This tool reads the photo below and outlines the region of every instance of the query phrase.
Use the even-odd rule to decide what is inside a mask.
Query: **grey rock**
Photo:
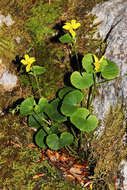
[[[102,23],[98,26],[98,30],[103,40],[104,38],[107,43],[107,47],[104,56],[108,59],[115,62],[118,66],[120,71],[119,76],[122,76],[127,73],[127,18],[127,1],[123,0],[111,0],[104,3],[99,4],[94,8],[93,9],[91,13],[96,15],[98,19],[95,19],[94,23],[102,21]],[[114,105],[118,103],[122,103],[124,108],[126,108],[127,100],[127,77],[124,77],[118,81],[115,80],[103,85],[99,89],[100,96],[96,97],[94,103],[93,103],[95,110],[96,115],[102,120],[109,109],[110,105]]]
[[[15,87],[16,87],[18,83],[18,79],[17,76],[16,76],[13,74],[9,73],[5,65],[2,64],[2,59],[0,59],[0,85],[2,85],[2,88],[6,91],[10,91]]]
[[[7,70],[6,66],[2,63],[2,59],[0,59],[0,82],[1,88],[5,90],[6,91],[11,91],[13,88],[17,86],[18,80],[16,75],[12,74]],[[4,22],[7,26],[13,25],[12,24],[15,22],[12,19],[10,14],[9,14],[6,16],[5,16],[1,14],[0,15],[0,28]]]
[[[6,16],[5,16],[1,14],[0,15],[0,28],[4,22],[7,26],[13,25],[11,24],[14,24],[14,21],[12,19],[10,14],[9,14]]]
[[[119,178],[117,180],[117,185],[119,189],[126,190],[127,188],[127,161],[126,160],[122,160],[120,163],[119,168],[119,173],[118,171],[119,175]]]
[[[99,4],[92,10],[92,14],[94,14],[99,18],[95,19],[94,23],[102,21],[100,25],[98,26],[98,30],[102,39],[106,41],[107,43],[106,51],[104,56],[108,59],[115,62],[118,66],[120,71],[118,76],[122,76],[126,74],[127,74],[127,1],[125,0],[111,0],[104,3]],[[123,78],[109,82],[99,87],[99,93],[100,95],[96,97],[93,103],[94,107],[94,111],[97,116],[101,119],[103,124],[103,120],[111,105],[114,105],[118,103],[122,103],[124,109],[126,112],[127,106],[127,77],[124,76]],[[127,162],[123,160],[119,166],[123,165],[122,169],[120,169],[120,175],[118,179],[118,189],[123,190],[127,189]],[[99,134],[103,128],[104,127],[100,127],[98,131]],[[127,118],[127,111],[125,117]],[[93,37],[96,38],[97,34]]]

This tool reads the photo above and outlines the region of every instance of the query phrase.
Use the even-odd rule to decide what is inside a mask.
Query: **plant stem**
[[[76,151],[74,155],[71,150],[66,146],[65,147],[70,156],[72,156],[78,159],[80,157],[76,154],[78,153]]]
[[[81,130],[80,135],[80,147],[82,150],[83,140],[83,132]]]
[[[120,79],[126,76],[127,76],[127,74],[124,74],[124,75],[111,79],[105,81],[99,82],[95,85],[98,86],[102,84],[107,83],[111,81],[116,79]]]
[[[42,97],[40,88],[39,84],[38,79],[35,73],[34,74],[34,75],[36,82],[39,93],[40,99]]]
[[[77,152],[72,149],[71,146],[70,147],[69,145],[65,147],[68,149],[69,152],[69,150],[76,155],[77,155]]]
[[[78,70],[80,73],[80,68],[78,56],[76,48],[76,39],[73,40],[75,40],[73,44],[74,46],[74,50],[76,58]]]
[[[34,112],[40,120],[45,122],[46,124],[51,125],[50,122],[49,122],[45,119],[40,117],[38,113],[34,110]],[[40,124],[39,120],[36,121],[39,123],[40,127],[42,127],[41,122]],[[33,116],[35,120],[37,119]]]
[[[49,125],[51,125],[50,122],[49,122],[43,118],[42,120]]]
[[[90,104],[91,105],[95,95],[96,87],[96,73],[93,74],[94,84],[92,92],[92,95],[89,105],[90,108]]]
[[[71,125],[71,130],[75,138],[75,140],[76,142],[75,141],[77,147],[78,145],[78,139],[72,126]]]
[[[92,85],[89,89],[88,97],[87,102],[87,108],[88,110],[90,105],[90,101],[92,90]]]

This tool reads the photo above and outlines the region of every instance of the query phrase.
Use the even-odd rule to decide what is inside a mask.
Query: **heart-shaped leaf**
[[[55,134],[50,134],[52,135],[48,135],[46,139],[46,142],[49,147],[50,148],[54,150],[58,150],[60,147],[61,149],[60,144],[59,137]]]
[[[26,115],[28,115],[32,114],[34,109],[35,102],[33,97],[31,97],[26,99],[21,103],[20,108],[20,114],[28,116]]]
[[[78,110],[72,115],[70,119],[72,123],[73,124],[79,129],[82,131],[89,133],[95,129],[97,127],[98,123],[98,118],[97,120],[96,116],[92,115],[89,115],[89,110],[88,110],[84,108],[78,108]]]
[[[28,119],[28,123],[30,127],[37,128],[41,127],[44,123],[43,119],[45,119],[45,116],[43,112],[39,113],[38,114],[36,113],[31,114]]]
[[[64,99],[62,98],[68,93],[76,89],[69,87],[65,87],[63,88],[59,91],[58,95],[60,99]]]
[[[71,81],[72,85],[79,89],[85,89],[90,87],[91,85],[92,87],[93,81],[93,75],[89,73],[83,72],[82,75],[77,71],[76,71],[72,73],[71,77]]]
[[[32,65],[31,70],[33,74],[38,76],[42,74],[46,71],[45,67],[39,66],[33,66]]]
[[[107,79],[111,79],[117,76],[119,72],[119,68],[118,67],[114,62],[110,61],[108,61],[108,63],[103,69],[101,72],[103,77]]]
[[[44,139],[47,134],[45,133],[43,129],[41,129],[38,131],[37,132],[35,136],[35,142],[37,145],[38,146],[42,148],[46,148],[47,147],[44,142]]]
[[[70,34],[68,33],[65,34],[59,38],[60,42],[63,43],[70,43],[74,41]]]
[[[89,53],[90,54],[86,54],[83,58],[82,61],[82,65],[84,69],[85,69],[87,73],[93,73],[94,72],[93,59],[93,55]]]
[[[67,132],[63,132],[60,137],[60,138],[55,134],[48,135],[46,139],[46,142],[49,147],[50,148],[54,150],[57,150],[64,146],[66,146],[70,145],[73,141],[74,137],[73,139],[73,135]]]
[[[58,109],[59,103],[60,102],[59,98],[57,98],[54,100],[46,106],[45,111],[45,112],[51,120],[55,121],[60,122],[66,121],[68,119],[66,117],[62,115]]]
[[[44,112],[45,109],[48,104],[48,100],[46,98],[42,97],[42,99],[41,97],[38,103],[38,105],[36,105],[35,110],[37,113]]]
[[[72,143],[74,139],[73,135],[67,132],[63,132],[61,135],[60,139],[60,143],[61,147],[63,146],[67,146],[71,144]]]
[[[100,66],[96,72],[100,72],[103,71],[105,66],[108,65],[108,60],[104,58],[100,65]]]
[[[62,113],[67,116],[71,116],[77,109],[77,104],[78,104],[82,101],[84,96],[82,92],[78,90],[73,90],[75,91],[70,92],[66,95],[65,96],[62,103],[61,110]]]

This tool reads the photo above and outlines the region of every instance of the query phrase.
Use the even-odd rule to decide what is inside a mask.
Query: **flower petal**
[[[73,26],[74,24],[75,26],[76,20],[72,19],[74,20],[71,20],[71,25]]]
[[[30,57],[28,61],[29,63],[30,64],[31,64],[36,61],[34,57]]]
[[[29,72],[31,67],[31,64],[28,64],[26,67],[26,71]]]
[[[97,55],[93,55],[94,57],[95,62],[98,62],[99,61],[97,57],[95,56]]]
[[[21,62],[23,65],[27,65],[27,61],[24,59],[22,59]]]
[[[76,28],[80,27],[80,23],[76,23],[76,20],[72,20],[71,22],[73,30],[74,29],[78,29]]]
[[[71,34],[74,39],[76,35],[76,32],[72,29],[69,30],[69,31]]]
[[[63,29],[70,30],[70,28],[72,28],[71,24],[69,23],[64,23],[66,24],[62,27],[65,28]]]
[[[24,55],[26,61],[29,60],[29,55],[27,54]]]
[[[104,57],[103,55],[99,61],[100,64],[103,60],[104,58]]]

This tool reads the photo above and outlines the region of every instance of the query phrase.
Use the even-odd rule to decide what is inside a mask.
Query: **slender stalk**
[[[43,118],[42,120],[49,125],[50,125],[52,124]]]
[[[45,119],[40,117],[38,113],[35,111],[34,112],[37,116],[40,120],[41,118],[41,121],[43,121],[49,125],[51,125],[50,122],[49,122]],[[38,122],[40,125],[41,127],[41,124],[39,122],[38,120]]]
[[[76,158],[80,158],[79,157],[77,154],[77,152],[76,152],[73,154],[71,150],[70,150],[68,146],[65,146],[66,149],[69,154],[70,155]]]
[[[71,146],[67,145],[69,146],[66,146],[70,151],[76,155],[77,155],[77,152],[72,149]]]
[[[40,126],[41,127],[42,127],[41,122],[40,124],[39,120],[37,120],[34,116],[33,114],[33,116],[34,118]],[[43,119],[39,116],[37,112],[34,111],[34,112],[37,116],[37,117],[43,121]],[[47,132],[44,126],[43,125],[43,129],[46,133],[47,135]],[[44,118],[45,122],[46,122],[46,120]],[[47,121],[47,122],[48,122],[49,121]]]
[[[38,79],[35,73],[34,74],[34,75],[36,82],[39,93],[40,99],[42,97],[40,88],[39,84]]]
[[[90,87],[89,90],[87,102],[87,109],[89,109],[90,104],[90,100],[92,91],[92,87]]]
[[[75,141],[77,147],[78,145],[78,139],[72,126],[71,129],[72,133],[75,138],[75,140],[76,142]]]
[[[90,108],[90,104],[91,105],[94,98],[97,85],[96,84],[96,73],[93,74],[94,84],[92,92],[92,95],[89,105]]]
[[[81,130],[80,135],[80,147],[82,150],[83,140],[83,132]]]
[[[78,56],[76,48],[76,39],[73,40],[75,40],[73,44],[74,48],[74,50],[76,58],[78,69],[79,73],[80,72],[80,68]]]
[[[120,79],[126,76],[127,76],[127,74],[124,74],[124,75],[111,79],[105,81],[99,82],[95,85],[98,86],[102,84],[107,83],[111,81],[116,79]]]

